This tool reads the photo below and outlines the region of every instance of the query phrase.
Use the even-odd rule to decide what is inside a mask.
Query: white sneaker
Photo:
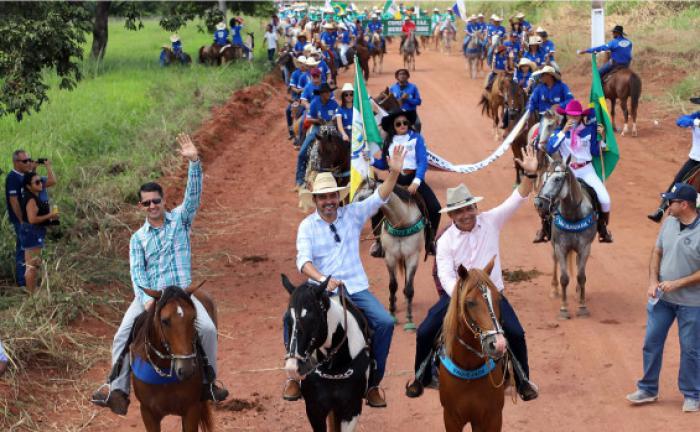
[[[685,397],[682,409],[683,412],[696,412],[700,411],[700,399],[694,399],[687,397]]]
[[[654,402],[658,401],[658,395],[653,395],[646,391],[642,390],[638,390],[633,393],[627,395],[627,400],[634,404],[642,404]]]

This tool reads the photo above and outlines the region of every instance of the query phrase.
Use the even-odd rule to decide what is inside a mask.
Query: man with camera
[[[56,178],[52,169],[51,162],[45,158],[41,158],[34,161],[26,150],[18,149],[12,154],[13,170],[6,176],[6,204],[9,220],[15,230],[16,238],[16,247],[15,254],[16,268],[15,272],[17,285],[21,287],[25,286],[25,275],[24,251],[21,244],[20,237],[20,226],[24,222],[22,214],[21,206],[23,194],[23,188],[24,174],[35,171],[38,165],[43,165],[46,167],[47,175],[41,177],[43,185],[42,191],[39,196],[43,201],[48,201],[48,195],[47,188],[54,186],[56,183]]]

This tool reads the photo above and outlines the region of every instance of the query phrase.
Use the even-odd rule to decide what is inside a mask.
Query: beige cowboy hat
[[[341,89],[341,94],[347,92],[354,92],[354,89],[352,84],[350,83],[344,83]]]
[[[484,17],[483,13],[480,13],[476,16],[479,18],[484,18]]]
[[[339,198],[341,201],[349,194],[349,186],[338,186],[333,174],[329,172],[323,172],[317,174],[313,182],[311,191],[303,189],[299,192],[300,201],[307,207],[315,207],[313,200],[314,195],[330,193],[335,192],[339,192]]]
[[[560,76],[552,66],[547,65],[540,69],[540,70],[533,73],[533,76],[537,76],[545,74],[549,74],[553,76],[555,79],[560,80]]]
[[[320,64],[320,61],[315,59],[311,57],[307,57],[305,63],[307,66],[311,67],[315,67]]]
[[[303,55],[300,56],[295,58],[294,57],[293,61],[296,67],[298,68],[302,65],[306,65],[306,57]]]
[[[441,213],[447,213],[479,202],[483,200],[483,197],[473,196],[467,187],[463,184],[460,184],[456,187],[447,189],[447,197],[446,206],[439,211]]]
[[[477,16],[473,14],[467,19],[470,21],[476,20],[477,18]]]
[[[546,33],[546,30],[540,26],[539,25],[535,31],[535,33]]]
[[[496,15],[493,15],[491,19],[494,21],[502,22],[503,20],[504,19]]]
[[[218,22],[220,23],[216,24],[216,29],[218,30],[222,30],[226,29],[226,24],[223,22]]]
[[[179,35],[175,34],[172,34],[170,37],[170,41],[174,43],[175,42],[179,41],[180,39]]]
[[[308,52],[309,53],[313,52],[315,49],[314,45],[311,43],[306,43],[308,44],[304,45],[303,52],[306,53]]]
[[[433,9],[433,12],[439,12],[440,11],[439,8],[437,8],[437,7]]]
[[[325,29],[331,30],[335,28],[335,25],[331,23],[326,23],[321,27]]]
[[[346,27],[345,23],[340,23],[338,26],[338,28],[343,30],[347,30],[347,25]]]
[[[531,69],[531,71],[535,71],[537,68],[537,64],[531,60],[525,57],[522,57],[516,66],[519,68],[523,66],[529,66]]]
[[[525,18],[525,14],[521,13],[523,12],[519,12],[513,17],[517,19],[521,19]]]
[[[530,36],[528,40],[528,44],[531,45],[537,45],[542,44],[543,41],[542,40],[540,36],[534,35],[536,36]]]

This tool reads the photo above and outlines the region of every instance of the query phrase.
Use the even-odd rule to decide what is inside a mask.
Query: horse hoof
[[[577,309],[576,315],[579,317],[589,317],[590,315],[590,313],[586,306],[579,306],[578,311]]]
[[[408,332],[412,332],[416,330],[416,325],[412,322],[408,321],[404,326],[404,330]]]
[[[570,319],[570,315],[568,310],[566,309],[561,309],[558,318],[561,320],[568,320]]]

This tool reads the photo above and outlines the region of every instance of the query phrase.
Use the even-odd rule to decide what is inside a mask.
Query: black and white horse
[[[286,356],[285,369],[290,377],[301,381],[301,393],[305,400],[307,416],[314,432],[327,432],[326,421],[333,431],[351,432],[355,430],[362,410],[362,402],[367,390],[371,361],[364,317],[343,295],[331,297],[327,289],[327,281],[319,285],[308,283],[296,287],[282,274],[282,284],[291,295],[289,303],[290,327],[289,342]]]

